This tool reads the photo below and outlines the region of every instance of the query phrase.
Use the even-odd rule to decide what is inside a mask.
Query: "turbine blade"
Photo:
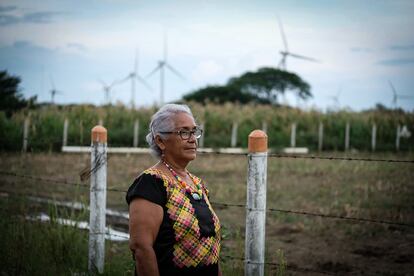
[[[172,72],[180,78],[184,80],[185,80],[185,77],[182,75],[175,69],[170,65],[167,63],[165,63],[165,66]]]
[[[134,71],[135,75],[137,74],[138,70],[138,66],[139,52],[138,47],[135,52],[134,68]]]
[[[288,51],[288,46],[286,37],[284,31],[282,23],[279,17],[277,17],[278,22],[281,35],[285,50],[286,51]]]
[[[318,63],[320,63],[320,61],[313,58],[300,55],[291,53],[287,53],[287,55],[300,59],[306,60]]]
[[[167,33],[168,32],[164,31],[163,42],[163,61],[165,62],[167,61],[168,47],[167,41],[168,37],[167,38]]]
[[[144,85],[149,91],[153,92],[153,90],[151,86],[145,81],[145,79],[138,75],[136,77],[140,83]]]
[[[390,80],[388,80],[389,86],[391,87],[394,97],[396,97],[397,93],[396,94],[396,90],[394,86]]]
[[[149,78],[151,76],[157,71],[161,68],[162,64],[163,63],[160,63],[148,74],[147,75],[145,78]]]

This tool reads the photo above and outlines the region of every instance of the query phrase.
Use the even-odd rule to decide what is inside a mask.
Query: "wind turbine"
[[[158,61],[158,65],[145,77],[148,78],[159,70],[160,72],[160,105],[162,106],[164,103],[164,96],[165,78],[164,80],[165,72],[165,67],[177,76],[182,79],[185,80],[185,78],[173,67],[167,62],[167,39],[165,33],[164,36],[163,59]]]
[[[138,54],[139,56],[138,50],[136,50],[134,64],[133,70],[123,79],[116,83],[122,83],[129,80],[131,81],[131,98],[130,103],[132,108],[134,109],[135,107],[135,93],[136,85],[135,81],[137,80],[150,91],[154,91],[153,90],[148,84],[143,77],[141,77],[138,73]]]
[[[340,103],[339,98],[342,91],[342,90],[341,86],[338,90],[339,91],[335,94],[337,95],[331,96],[328,97],[331,98],[333,100],[334,104],[334,106],[338,108],[339,110],[340,108]]]
[[[50,75],[49,75],[51,87],[52,89],[49,91],[51,95],[51,104],[54,104],[54,101],[55,95],[59,94],[63,94],[62,91],[57,90],[55,87],[54,80],[53,82],[53,77]]]
[[[119,83],[119,81],[114,81],[110,84],[109,85],[102,80],[100,78],[98,81],[101,83],[103,91],[104,91],[105,101],[108,106],[111,102],[110,97],[110,93],[114,85]]]
[[[302,55],[291,53],[289,50],[287,40],[284,31],[282,23],[280,19],[281,18],[277,18],[281,35],[284,46],[284,50],[280,51],[281,57],[282,55],[280,62],[279,60],[278,68],[279,68],[286,71],[287,67],[286,65],[286,61],[288,56],[295,58],[309,61],[319,63],[321,62],[313,58],[304,56]]]
[[[406,95],[397,94],[396,90],[394,86],[390,80],[388,80],[389,85],[391,88],[393,94],[393,98],[392,103],[394,106],[394,108],[397,108],[397,102],[398,98],[401,99],[413,99],[414,97]]]

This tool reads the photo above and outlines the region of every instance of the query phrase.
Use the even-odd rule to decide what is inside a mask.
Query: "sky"
[[[134,102],[137,107],[158,104],[160,100],[160,71],[147,77],[163,57],[164,45],[167,45],[167,61],[183,78],[166,69],[164,77],[165,91],[165,102],[177,100],[186,94],[209,85],[224,85],[230,78],[239,76],[248,71],[255,71],[262,67],[278,67],[281,57],[280,51],[285,50],[278,22],[278,17],[282,24],[287,41],[289,52],[313,58],[320,62],[315,62],[287,57],[287,70],[296,74],[310,84],[313,98],[306,102],[296,100],[293,93],[288,92],[283,102],[306,109],[315,108],[324,111],[344,108],[358,111],[374,107],[378,102],[390,108],[398,107],[414,112],[414,0],[365,0],[263,1],[201,1],[167,1],[87,0],[83,1],[63,0],[0,0],[0,69],[22,78],[21,91],[26,98],[37,94],[38,102],[50,102],[52,88],[61,92],[55,95],[55,102],[60,104],[79,103],[105,104],[105,97],[102,82],[107,84],[126,78],[133,70],[137,58],[138,75],[144,78],[149,88],[136,81]],[[113,85],[109,100],[114,104],[118,102],[129,105],[131,101],[131,80]],[[390,81],[394,87],[398,96],[395,103]]]

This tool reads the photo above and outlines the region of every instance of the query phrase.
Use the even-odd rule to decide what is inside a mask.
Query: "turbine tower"
[[[54,101],[55,95],[59,94],[63,94],[62,91],[60,91],[56,89],[54,81],[52,76],[50,75],[49,74],[50,79],[51,89],[49,92],[51,95],[51,104],[54,104]]]
[[[284,31],[282,23],[280,19],[281,18],[277,18],[279,27],[284,47],[284,51],[280,51],[281,56],[281,60],[279,61],[278,68],[286,71],[287,67],[286,62],[288,56],[295,58],[309,61],[319,63],[321,62],[313,58],[304,56],[302,55],[291,53],[289,50],[287,40]]]
[[[393,84],[389,79],[388,82],[393,94],[392,104],[393,104],[395,110],[397,107],[397,103],[398,99],[413,99],[414,97],[412,96],[397,94],[397,92]]]
[[[150,91],[154,91],[153,90],[148,84],[143,77],[141,77],[138,73],[138,60],[139,54],[137,49],[135,55],[133,70],[132,68],[132,70],[128,75],[118,82],[116,83],[122,83],[129,80],[131,81],[131,95],[130,104],[132,109],[136,108],[135,107],[135,97],[136,83],[135,81],[137,80],[145,87]]]
[[[120,82],[118,81],[114,81],[110,84],[105,83],[103,80],[99,79],[98,81],[99,81],[102,86],[102,87],[104,94],[105,100],[104,102],[109,105],[111,104],[110,93],[114,85],[118,84]]]
[[[164,34],[163,55],[163,59],[158,61],[158,65],[145,77],[148,78],[158,71],[160,71],[160,105],[161,107],[164,103],[164,98],[165,78],[165,67],[177,76],[182,79],[185,80],[185,78],[172,66],[168,63],[167,58],[167,39],[166,34]]]

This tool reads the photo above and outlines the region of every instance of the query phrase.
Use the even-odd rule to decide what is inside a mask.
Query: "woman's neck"
[[[163,161],[167,163],[177,174],[183,177],[187,176],[187,172],[186,168],[188,164],[188,162],[179,162],[167,157],[165,157],[160,161]]]

